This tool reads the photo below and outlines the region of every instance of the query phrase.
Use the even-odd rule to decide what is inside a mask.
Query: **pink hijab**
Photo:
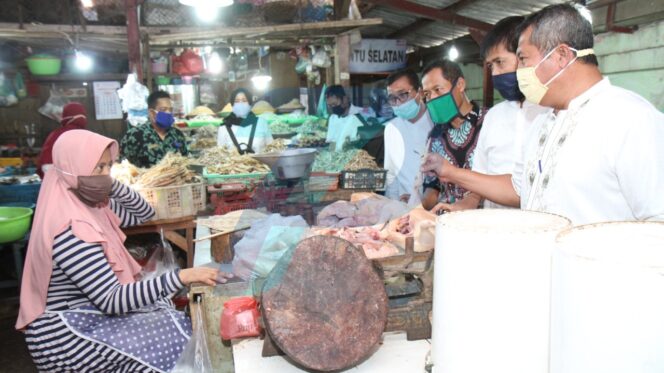
[[[77,237],[88,243],[101,243],[107,259],[121,284],[133,283],[141,268],[129,254],[123,244],[126,237],[120,229],[120,220],[107,206],[102,208],[92,208],[80,201],[69,189],[77,187],[77,178],[63,173],[55,168],[74,175],[91,175],[106,148],[110,148],[112,159],[116,159],[118,152],[118,145],[116,141],[86,130],[71,130],[62,134],[54,144],[53,152],[54,168],[49,169],[44,178],[39,195],[24,268],[21,291],[19,316],[16,325],[17,330],[24,328],[45,312],[48,289],[52,272],[52,253],[54,238],[70,226]]]

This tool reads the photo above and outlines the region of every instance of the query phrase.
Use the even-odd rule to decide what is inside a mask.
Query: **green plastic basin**
[[[37,54],[29,57],[25,60],[29,70],[31,74],[36,75],[55,75],[59,73],[61,69],[61,59],[50,55],[44,54]]]
[[[33,210],[29,208],[19,207],[0,207],[0,244],[7,243],[19,240],[24,237],[30,226],[30,222]]]

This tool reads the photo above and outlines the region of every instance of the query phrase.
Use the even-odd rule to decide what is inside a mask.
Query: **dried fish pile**
[[[269,167],[263,163],[254,159],[248,155],[239,155],[235,149],[231,149],[224,147],[217,147],[204,150],[197,162],[203,165],[207,168],[207,172],[211,174],[232,175],[236,174],[259,173],[266,173],[270,171]]]
[[[136,183],[139,176],[146,170],[138,168],[125,159],[120,163],[115,163],[111,170],[111,176],[122,183],[128,185],[132,185]]]
[[[380,170],[374,158],[364,150],[351,149],[349,150],[338,152],[331,152],[327,150],[324,150],[319,153],[316,158],[313,167],[313,171],[318,172],[340,172],[345,170],[352,171],[363,169],[367,169]]]
[[[195,173],[188,168],[191,161],[187,158],[175,153],[168,153],[159,163],[146,171],[138,177],[137,182],[141,187],[154,187],[175,186],[187,184],[195,181]]]
[[[266,146],[264,150],[265,153],[274,152],[279,152],[287,149],[286,140],[284,139],[275,139],[275,140]]]
[[[281,134],[285,134],[294,132],[292,128],[286,123],[276,121],[270,124],[270,130],[273,134],[277,135]]]
[[[217,136],[218,128],[214,126],[205,126],[198,129],[194,135],[192,136],[193,142],[189,148],[191,150],[200,150],[209,148],[217,146]]]

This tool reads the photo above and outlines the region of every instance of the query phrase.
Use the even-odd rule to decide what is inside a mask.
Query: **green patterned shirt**
[[[183,155],[188,155],[184,134],[179,130],[173,127],[168,130],[163,140],[149,122],[128,129],[121,142],[121,158],[129,160],[133,165],[143,168],[147,168],[156,164],[169,152],[178,152]]]

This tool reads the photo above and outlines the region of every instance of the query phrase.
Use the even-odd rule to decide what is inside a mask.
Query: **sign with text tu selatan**
[[[351,46],[350,69],[350,73],[365,73],[390,72],[402,68],[406,66],[407,58],[406,54],[407,50],[407,44],[405,40],[382,39],[363,39],[360,43],[355,44]]]

